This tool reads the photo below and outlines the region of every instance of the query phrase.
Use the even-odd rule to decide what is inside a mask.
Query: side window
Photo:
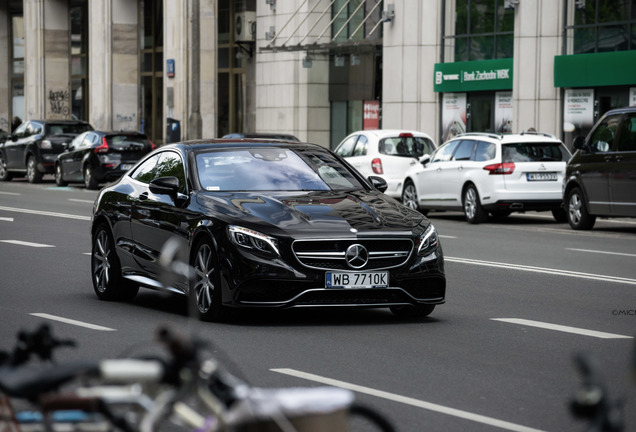
[[[28,122],[24,122],[15,130],[14,135],[18,138],[24,138],[26,135],[27,126],[30,124]]]
[[[593,133],[588,144],[592,151],[593,152],[607,152],[611,151],[614,144],[614,138],[616,134],[620,116],[609,116],[601,123],[598,126]]]
[[[157,165],[159,158],[160,154],[158,154],[148,159],[140,165],[135,170],[131,175],[132,178],[143,183],[149,184],[155,177],[155,173],[157,169]]]
[[[368,140],[365,136],[361,135],[360,134],[358,141],[357,141],[353,151],[353,156],[363,156],[367,154],[367,150]]]
[[[473,161],[486,161],[494,159],[496,152],[496,148],[495,144],[486,142],[479,141],[476,148],[474,157]]]
[[[457,140],[455,141],[451,141],[445,144],[441,147],[437,149],[437,150],[433,155],[430,162],[441,162],[450,161],[454,150],[457,145],[461,141]]]
[[[475,142],[470,140],[465,140],[460,142],[453,156],[453,160],[459,161],[463,161],[470,160],[472,155]]]
[[[342,157],[348,157],[352,155],[355,144],[358,137],[358,135],[354,135],[346,139],[336,150],[336,154],[337,154]]]
[[[97,136],[95,134],[91,133],[87,134],[86,134],[85,138],[80,145],[82,147],[89,147],[93,145],[97,140]]]
[[[636,151],[636,113],[632,113],[625,117],[621,125],[620,135],[619,139],[618,148],[619,151]]]
[[[154,174],[154,178],[173,176],[179,180],[179,191],[184,192],[186,183],[184,165],[181,159],[177,153],[167,151],[159,154],[159,159],[156,166],[156,170]]]

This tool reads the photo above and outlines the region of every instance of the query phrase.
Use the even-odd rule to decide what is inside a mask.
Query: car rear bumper
[[[497,210],[526,211],[538,211],[557,210],[562,208],[562,199],[548,200],[516,200],[512,199],[510,200],[500,200],[494,203],[482,205],[487,211]]]

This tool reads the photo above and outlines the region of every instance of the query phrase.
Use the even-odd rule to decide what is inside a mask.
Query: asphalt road
[[[58,335],[77,339],[80,348],[60,351],[59,360],[81,357],[98,358],[142,351],[152,345],[153,332],[160,323],[198,334],[215,344],[215,356],[254,386],[312,386],[324,383],[355,389],[357,399],[388,415],[401,432],[442,431],[584,431],[585,424],[572,418],[566,405],[581,383],[572,363],[572,354],[583,351],[596,356],[603,367],[603,375],[612,397],[625,397],[626,431],[636,431],[636,380],[629,377],[634,362],[636,327],[636,220],[599,220],[593,232],[576,232],[545,214],[512,215],[505,221],[469,226],[459,213],[433,213],[428,215],[438,229],[446,257],[447,303],[438,307],[428,319],[412,322],[398,322],[388,310],[297,310],[242,313],[230,324],[201,323],[188,319],[185,301],[144,289],[132,303],[101,302],[94,296],[90,278],[90,242],[89,227],[92,204],[97,194],[80,186],[59,188],[47,177],[45,183],[34,186],[20,179],[0,185],[0,348],[9,349],[17,331],[48,321]]]

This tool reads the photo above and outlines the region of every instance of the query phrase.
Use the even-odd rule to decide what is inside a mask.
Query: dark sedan
[[[5,181],[11,180],[15,176],[26,176],[30,183],[37,183],[41,182],[44,174],[54,173],[54,165],[57,155],[63,151],[66,145],[70,142],[79,134],[94,129],[90,124],[82,121],[46,120],[29,120],[22,123],[6,141],[0,144],[0,180]]]
[[[57,186],[65,186],[69,183],[84,183],[87,189],[97,189],[100,183],[113,181],[119,178],[144,156],[155,148],[154,144],[150,141],[146,135],[138,132],[121,131],[117,132],[90,131],[77,136],[68,146],[64,152],[57,157],[55,164],[55,178]]]
[[[224,320],[232,307],[387,307],[399,317],[420,317],[430,315],[436,305],[444,302],[446,285],[442,250],[435,228],[426,217],[382,193],[387,184],[380,178],[364,178],[337,155],[318,145],[293,142],[221,139],[171,144],[152,152],[114,184],[102,189],[95,203],[91,227],[92,243],[91,271],[95,293],[102,300],[122,300],[134,298],[140,286],[188,296],[202,320]],[[170,238],[178,238],[187,248],[193,276],[162,287],[160,258],[163,246]]]

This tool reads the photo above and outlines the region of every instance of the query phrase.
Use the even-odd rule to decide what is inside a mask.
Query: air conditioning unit
[[[238,42],[254,41],[256,37],[256,12],[252,11],[244,11],[246,12],[237,13],[235,16],[235,25],[234,27],[235,41]]]

